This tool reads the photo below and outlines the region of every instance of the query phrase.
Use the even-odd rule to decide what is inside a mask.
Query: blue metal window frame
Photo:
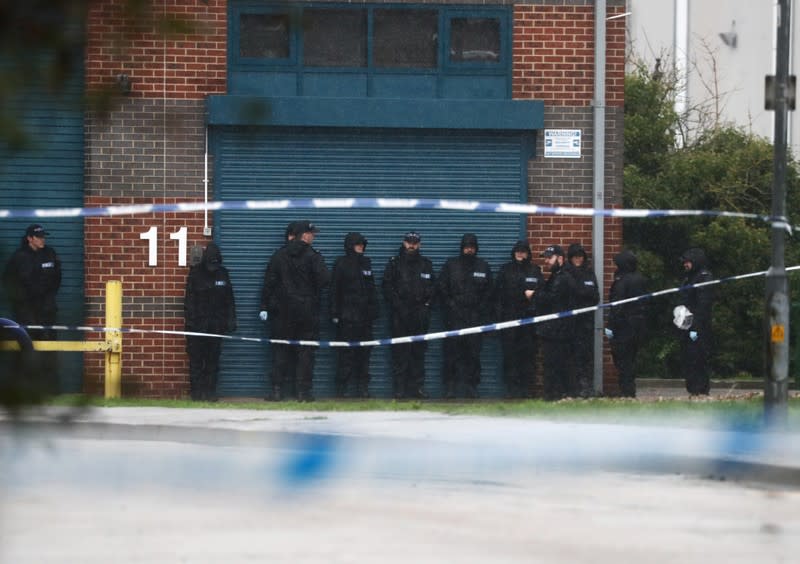
[[[230,34],[233,39],[228,39],[228,55],[229,67],[234,66],[249,70],[287,68],[295,68],[299,59],[296,26],[292,23],[298,15],[293,8],[287,5],[267,5],[255,3],[249,3],[241,5],[235,5],[229,4],[229,15],[228,26]],[[240,52],[241,22],[241,14],[287,14],[289,23],[289,58],[282,58],[241,57]]]
[[[507,7],[456,6],[429,4],[366,4],[326,3],[312,2],[300,4],[273,3],[267,4],[248,0],[241,2],[231,1],[228,6],[229,27],[228,52],[229,72],[237,70],[262,71],[330,72],[343,73],[440,75],[445,76],[453,74],[507,75],[511,80],[511,9]],[[302,26],[296,23],[302,21],[302,12],[304,8],[348,10],[367,10],[367,67],[309,67],[302,65]],[[386,9],[438,11],[439,28],[438,65],[434,68],[413,68],[375,67],[373,60],[374,13],[375,9]],[[288,15],[290,26],[289,59],[269,59],[241,57],[239,53],[240,29],[240,16],[244,13],[284,13]],[[454,18],[497,18],[500,23],[501,52],[499,62],[482,62],[454,63],[449,61],[450,21]]]
[[[443,36],[440,67],[447,71],[457,71],[462,72],[467,70],[475,74],[499,74],[498,70],[510,72],[509,63],[511,59],[511,37],[509,11],[493,9],[481,10],[452,8],[444,11],[442,15],[444,21],[440,26]],[[450,62],[449,50],[452,20],[457,18],[474,19],[486,19],[493,18],[499,20],[500,28],[500,60],[496,62]]]

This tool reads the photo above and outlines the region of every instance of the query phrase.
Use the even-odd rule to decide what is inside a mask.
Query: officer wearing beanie
[[[495,319],[499,322],[532,317],[536,315],[535,302],[535,294],[544,281],[541,268],[532,262],[530,248],[527,241],[521,240],[515,243],[511,251],[511,261],[503,265],[496,279],[495,292]],[[500,332],[503,355],[504,378],[506,387],[506,396],[510,399],[531,397],[536,377],[537,348],[536,325],[525,325],[504,330]]]
[[[480,325],[488,312],[492,288],[492,272],[487,262],[478,256],[478,240],[476,234],[466,233],[461,239],[459,256],[448,259],[442,269],[437,282],[437,287],[443,308],[444,324],[447,331]],[[446,338],[443,344],[444,352],[444,363],[442,376],[446,399],[457,398],[459,384],[463,384],[465,397],[470,398],[477,398],[481,374],[480,352],[482,339],[480,333],[465,336]]]
[[[591,311],[575,316],[573,320],[574,330],[572,336],[573,344],[571,357],[573,364],[574,381],[570,382],[569,396],[587,398],[594,395],[593,384],[594,328],[594,315]],[[564,268],[573,278],[572,309],[577,309],[594,306],[599,303],[599,289],[596,276],[590,265],[587,253],[581,244],[573,243],[567,249],[567,259]]]
[[[372,270],[371,259],[365,255],[368,239],[356,231],[346,234],[344,241],[345,254],[337,259],[334,263],[330,295],[332,320],[336,327],[336,339],[342,341],[360,341],[373,339],[372,325],[378,314],[377,294]],[[355,397],[369,398],[369,364],[371,351],[370,347],[344,347],[338,349],[338,362],[335,385],[337,397],[345,397],[350,386],[355,386]]]

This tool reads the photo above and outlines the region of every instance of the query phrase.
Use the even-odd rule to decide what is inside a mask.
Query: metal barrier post
[[[121,335],[122,319],[122,286],[121,281],[108,281],[106,285],[106,318],[105,325],[107,329],[105,338],[107,347],[105,354],[105,399],[121,398],[122,341]]]

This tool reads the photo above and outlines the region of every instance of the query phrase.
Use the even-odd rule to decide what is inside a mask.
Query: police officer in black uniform
[[[184,305],[185,331],[222,335],[235,331],[237,326],[233,289],[228,271],[222,264],[222,256],[219,247],[214,243],[210,243],[205,249],[200,263],[190,269],[186,286]],[[217,401],[216,389],[222,338],[196,335],[186,335],[186,348],[189,355],[190,381],[190,397],[196,401]]]
[[[612,307],[609,312],[607,326],[605,333],[609,339],[613,361],[618,373],[618,379],[621,397],[636,397],[635,366],[638,349],[643,341],[646,328],[645,306],[643,300],[638,300]],[[645,278],[637,271],[637,256],[629,250],[624,250],[612,258],[617,267],[609,293],[609,301],[613,303],[645,294],[646,290]]]
[[[537,330],[543,354],[543,382],[544,400],[553,401],[566,397],[570,391],[570,371],[571,340],[573,328],[573,317],[561,317],[538,324]],[[550,272],[549,278],[536,294],[537,315],[542,315],[570,311],[572,302],[572,278],[564,269],[565,253],[560,245],[549,245],[541,254]]]
[[[594,320],[594,312],[587,312],[575,316],[573,321],[572,356],[574,378],[570,383],[569,396],[588,398],[594,395],[593,382]],[[578,309],[597,305],[599,301],[599,289],[596,276],[590,265],[587,253],[581,244],[573,243],[567,249],[567,259],[564,268],[573,278],[572,309]]]
[[[435,292],[435,279],[431,261],[420,254],[421,237],[417,231],[409,231],[405,235],[398,254],[390,259],[385,269],[382,285],[384,296],[391,310],[391,337],[407,336],[423,334],[428,331],[430,323],[430,308]],[[427,397],[424,391],[424,357],[427,346],[425,341],[392,345],[392,369],[395,399],[412,398],[422,399]]]
[[[712,319],[713,291],[710,285],[697,288],[688,288],[681,291],[682,304],[692,312],[692,325],[680,335],[682,363],[685,375],[686,390],[692,395],[708,395],[710,388],[708,365],[711,352],[712,338]],[[681,259],[686,276],[683,282],[683,286],[693,285],[713,280],[713,275],[708,266],[708,261],[704,251],[699,248],[691,248],[682,254]]]
[[[278,332],[290,340],[318,340],[320,329],[319,315],[321,290],[330,283],[331,275],[321,254],[311,246],[318,229],[312,222],[305,220],[296,223],[294,229],[295,238],[276,254],[267,285],[275,289]],[[295,365],[294,377],[299,401],[313,401],[313,372],[316,347],[310,346],[291,345],[277,349],[274,354],[292,356],[288,359],[281,358],[278,362]],[[280,399],[280,390],[277,390],[276,399]]]
[[[536,316],[535,294],[544,281],[541,267],[531,262],[530,248],[527,241],[521,240],[515,243],[511,251],[511,261],[503,265],[496,279],[495,292],[495,304],[496,320],[499,322]],[[503,355],[504,378],[506,387],[508,399],[531,397],[536,375],[537,347],[536,329],[533,324],[503,330],[500,333]]]
[[[12,255],[6,266],[3,277],[4,286],[13,309],[14,320],[21,325],[38,325],[51,326],[56,324],[58,308],[55,298],[60,287],[62,276],[61,263],[55,250],[46,244],[46,238],[49,234],[42,225],[34,224],[28,226],[19,246]],[[17,368],[28,372],[33,371],[35,376],[43,378],[45,391],[57,392],[57,359],[55,351],[36,354],[37,363],[34,357],[19,358]],[[56,331],[51,328],[26,330],[33,340],[55,340],[57,336]]]
[[[277,254],[291,241],[296,237],[294,231],[297,222],[292,221],[287,226],[284,233],[285,244],[274,252],[265,268],[260,303],[259,319],[263,322],[270,320],[270,336],[274,339],[286,339],[287,337],[281,334],[277,314],[278,316],[279,303],[277,289],[273,286],[277,279],[270,274]],[[296,391],[294,387],[294,364],[285,364],[292,361],[293,355],[287,353],[283,354],[277,352],[283,347],[287,347],[288,345],[272,343],[272,360],[271,377],[272,391],[265,399],[279,401],[284,397],[296,397]]]
[[[445,329],[452,330],[480,325],[488,311],[491,298],[492,284],[492,273],[488,263],[477,255],[479,249],[477,235],[468,232],[461,239],[459,256],[448,259],[442,269],[437,282],[437,287],[443,308]],[[457,398],[459,383],[463,384],[465,397],[470,398],[477,398],[481,374],[480,352],[482,339],[480,333],[445,339],[443,344],[444,352],[444,362],[442,377],[446,399]]]
[[[364,254],[367,244],[367,238],[356,231],[346,234],[344,241],[345,255],[338,257],[334,265],[330,295],[331,303],[331,318],[336,327],[336,339],[342,341],[360,341],[373,339],[372,325],[378,314],[377,294],[372,270],[371,259]],[[345,397],[351,384],[356,386],[356,397],[369,398],[369,373],[370,347],[339,348],[335,387],[337,397]]]

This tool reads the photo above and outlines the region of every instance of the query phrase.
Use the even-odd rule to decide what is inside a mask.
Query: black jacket
[[[382,285],[384,296],[394,314],[401,313],[407,310],[429,306],[434,297],[435,291],[435,279],[431,261],[419,253],[410,254],[401,246],[398,254],[389,260],[385,269]]]
[[[690,329],[706,336],[710,336],[713,300],[713,291],[711,286],[705,286],[700,288],[689,288],[681,291],[681,304],[686,306],[693,313],[693,323]],[[703,250],[698,248],[694,248],[686,251],[680,259],[692,261],[692,267],[683,282],[683,286],[710,281],[714,279],[712,272],[708,269],[706,256]]]
[[[364,244],[366,249],[367,240],[360,233],[350,233],[344,238],[345,255],[337,258],[334,264],[330,296],[331,302],[331,317],[337,319],[343,323],[349,323],[368,324],[378,317],[377,293],[370,259],[363,254],[357,254],[353,248],[356,244]]]
[[[448,259],[442,269],[438,278],[437,287],[444,309],[444,320],[446,328],[460,328],[479,321],[488,313],[492,288],[492,273],[488,263],[476,255],[463,255],[463,249],[468,244],[473,246],[477,249],[477,238],[468,234],[462,238],[461,246],[462,252],[459,256]]]
[[[536,294],[536,303],[537,315],[542,315],[572,310],[572,295],[574,283],[572,278],[563,267],[556,266],[551,272],[547,281]],[[550,339],[571,339],[573,330],[573,316],[541,322],[537,326],[537,334],[542,337]]]
[[[331,275],[321,254],[308,244],[300,239],[294,239],[274,254],[268,272],[269,278],[264,285],[273,290],[270,297],[271,309],[280,316],[299,316],[308,319],[318,315],[321,290],[330,283]]]
[[[563,267],[573,280],[571,309],[578,309],[597,305],[600,300],[597,278],[590,264],[587,253],[580,244],[571,244],[568,249],[567,256],[567,261]],[[575,315],[573,323],[576,329],[581,329],[585,331],[592,331],[594,324],[592,312]],[[583,264],[579,267],[575,266],[568,260],[577,255],[581,255],[585,258]]]
[[[268,311],[272,316],[277,315],[279,302],[276,285],[278,278],[272,274],[276,258],[286,247],[286,243],[272,254],[266,267],[264,272],[260,302],[260,311]]]
[[[227,269],[221,265],[222,259],[218,246],[211,242],[205,249],[200,264],[191,268],[187,280],[184,304],[185,327],[187,331],[221,334],[226,334],[236,330],[237,326],[234,295],[230,278]]]
[[[644,277],[637,270],[637,258],[631,251],[625,250],[618,254],[613,259],[617,267],[612,284],[609,291],[609,301],[614,302],[646,294],[646,286]],[[610,308],[607,326],[613,333],[613,339],[617,341],[626,341],[634,339],[642,339],[646,326],[646,306],[644,300],[639,300]]]
[[[36,251],[30,248],[27,238],[23,238],[20,246],[13,254],[6,266],[3,278],[4,285],[18,322],[25,324],[54,323],[57,310],[56,297],[62,279],[61,263],[54,249],[48,246]]]
[[[497,276],[494,290],[495,302],[495,316],[497,321],[504,321],[535,316],[535,295],[530,299],[526,298],[525,291],[530,290],[537,291],[544,282],[544,279],[541,268],[530,261],[530,250],[526,242],[520,241],[513,248],[511,254],[511,261],[502,266]],[[514,255],[516,250],[527,252],[527,258],[520,262],[516,261]]]

